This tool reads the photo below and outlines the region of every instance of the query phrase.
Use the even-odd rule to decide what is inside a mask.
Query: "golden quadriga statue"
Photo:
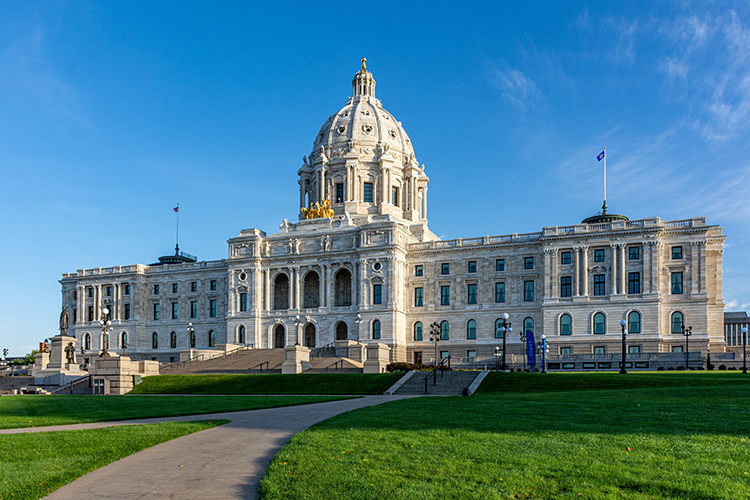
[[[302,218],[307,219],[322,218],[329,217],[333,217],[334,213],[333,209],[330,206],[330,201],[327,199],[325,199],[322,204],[318,203],[313,204],[311,203],[309,208],[301,208],[300,210]]]

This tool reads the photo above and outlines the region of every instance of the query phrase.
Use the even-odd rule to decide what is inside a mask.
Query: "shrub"
[[[738,370],[738,368],[734,366],[732,366],[727,369],[729,370]]]
[[[388,372],[397,372],[420,371],[425,371],[434,370],[435,366],[431,365],[418,364],[402,362],[398,362],[394,363],[390,363],[386,368]],[[447,370],[447,367],[444,368]]]
[[[685,367],[683,366],[678,366],[677,365],[676,370],[680,371],[684,371],[685,369]]]
[[[699,370],[704,370],[704,367],[702,366],[700,366],[695,369]]]
[[[663,366],[659,366],[657,369],[657,371],[664,371],[665,369],[665,367]]]
[[[666,369],[669,370],[673,371],[674,369],[675,368],[671,366]]]
[[[726,365],[722,364],[720,366],[719,364],[718,370],[727,370],[727,369]]]

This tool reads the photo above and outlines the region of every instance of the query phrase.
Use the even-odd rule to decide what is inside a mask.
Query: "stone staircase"
[[[319,358],[310,358],[310,362],[313,367],[303,373],[363,373],[363,363],[347,358],[323,357]]]
[[[191,374],[254,374],[281,373],[281,366],[285,358],[284,349],[249,349],[231,353],[226,356],[222,356],[205,360],[175,363],[160,368],[160,374],[164,375]]]
[[[427,395],[437,396],[462,395],[465,388],[468,388],[481,373],[476,371],[444,371],[442,378],[439,372],[437,374],[437,380],[435,385],[433,385],[432,372],[417,372],[413,375],[400,387],[393,393],[397,395],[425,395],[425,378],[430,376],[427,387]]]

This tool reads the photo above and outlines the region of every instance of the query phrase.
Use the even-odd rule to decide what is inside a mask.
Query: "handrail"
[[[160,371],[171,370],[178,367],[183,367],[187,364],[197,361],[203,361],[205,357],[205,354],[201,354],[191,359],[171,363],[160,366]],[[206,358],[206,360],[209,360],[221,358],[225,358],[245,351],[254,349],[254,344],[250,344],[238,348],[220,355]]]
[[[325,369],[325,373],[328,373],[328,369],[332,367],[335,367],[335,370],[338,371],[338,365],[341,364],[341,368],[343,369],[344,364],[344,360],[342,359],[333,364],[326,367]]]
[[[69,389],[71,395],[73,393],[73,386],[78,384],[88,378],[89,386],[91,388],[91,379],[92,375],[90,374],[80,377],[69,382],[52,391],[53,395],[65,389]]]
[[[428,393],[428,379],[433,376],[433,386],[437,385],[436,384],[437,376],[437,371],[440,370],[442,380],[446,361],[448,370],[450,370],[450,362],[451,356],[441,359],[441,360],[430,373],[427,377],[424,378],[425,386],[425,395],[429,394]]]
[[[268,370],[270,370],[270,368],[269,361],[265,361],[248,369],[248,371],[252,371],[254,368],[259,367],[261,372],[263,371],[263,366],[265,363],[267,371]]]

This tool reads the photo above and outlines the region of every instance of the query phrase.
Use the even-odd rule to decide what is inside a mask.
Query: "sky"
[[[750,207],[745,192],[750,180],[750,10],[748,2],[579,2],[409,2],[389,4],[338,2],[80,2],[0,2],[0,345],[16,357],[27,353],[45,338],[57,334],[62,274],[80,269],[153,262],[175,249],[175,204],[180,203],[180,248],[206,261],[227,257],[227,239],[252,226],[274,234],[283,219],[297,219],[299,198],[296,173],[323,122],[344,105],[363,56],[377,81],[376,95],[405,128],[430,179],[428,213],[431,230],[444,239],[541,231],[543,226],[572,225],[597,212],[602,204],[602,169],[595,157],[607,146],[607,200],[611,213],[676,220],[702,216],[725,231],[724,294],[727,311],[750,310],[750,264],[745,257],[750,238]]]

